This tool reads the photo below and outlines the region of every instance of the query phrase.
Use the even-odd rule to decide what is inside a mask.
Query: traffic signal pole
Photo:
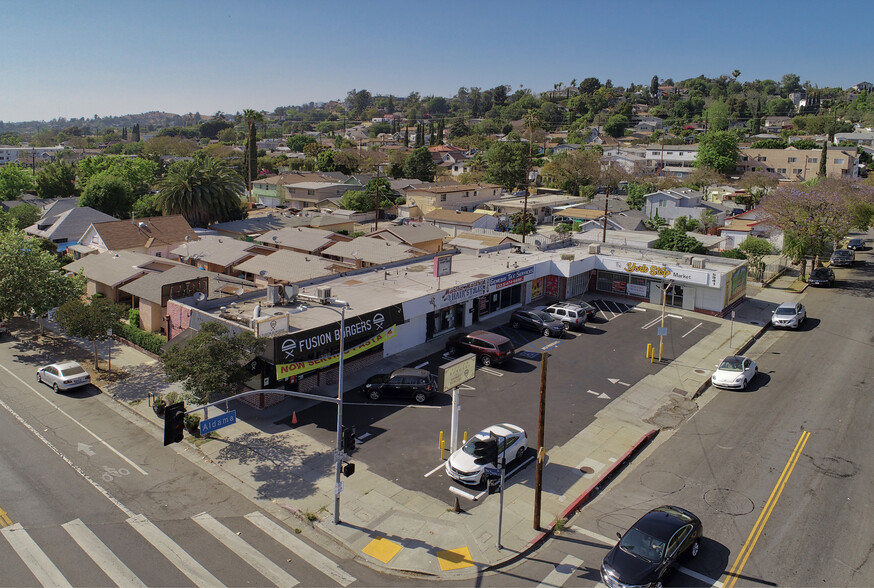
[[[540,531],[541,498],[542,492],[542,474],[545,451],[544,444],[545,413],[546,401],[547,360],[547,352],[542,352],[541,369],[540,394],[536,467],[533,528]]]

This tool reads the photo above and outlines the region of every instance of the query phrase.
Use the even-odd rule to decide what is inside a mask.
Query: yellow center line
[[[809,438],[810,433],[805,431],[799,439],[771,494],[748,537],[737,557],[732,567],[727,574],[730,578],[723,588],[732,588],[738,579],[774,508]]]

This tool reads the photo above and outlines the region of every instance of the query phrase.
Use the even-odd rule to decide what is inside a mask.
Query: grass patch
[[[130,401],[129,400],[129,405],[132,406],[138,406],[142,401],[142,399],[135,399]]]
[[[787,288],[788,291],[796,293],[799,293],[804,291],[808,285],[806,282],[798,278]]]
[[[194,444],[197,447],[199,447],[213,439],[218,439],[222,437],[216,432],[209,432],[206,436],[200,437],[196,437],[192,435],[187,437],[190,443]]]

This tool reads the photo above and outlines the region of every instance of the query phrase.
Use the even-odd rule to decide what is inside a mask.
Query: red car
[[[467,333],[463,332],[451,335],[446,343],[446,350],[456,357],[470,352],[476,355],[478,361],[484,366],[502,363],[512,358],[516,352],[512,343],[508,338],[498,334],[482,330]]]

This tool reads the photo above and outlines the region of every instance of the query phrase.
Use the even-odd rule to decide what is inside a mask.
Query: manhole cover
[[[584,474],[590,474],[594,473],[594,469],[592,467],[586,466],[582,466],[581,468],[580,466],[580,471]]]
[[[752,512],[754,505],[751,499],[736,491],[728,489],[714,489],[707,491],[704,495],[704,499],[711,507],[720,512],[731,515],[743,515]]]
[[[665,471],[654,471],[645,473],[641,477],[641,483],[648,488],[659,492],[668,493],[676,492],[682,489],[685,485],[684,479],[673,473]]]
[[[694,373],[699,374],[706,374],[707,372],[708,371],[699,368],[694,370]]]

